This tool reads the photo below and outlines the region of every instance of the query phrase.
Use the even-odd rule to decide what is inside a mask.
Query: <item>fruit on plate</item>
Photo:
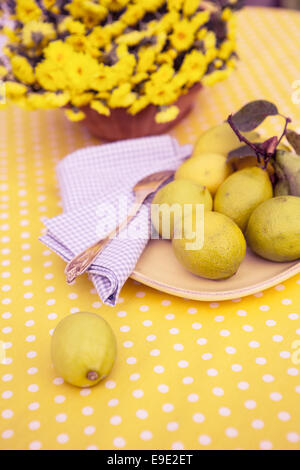
[[[241,145],[239,139],[233,131],[228,123],[224,121],[224,123],[211,128],[206,131],[200,136],[195,145],[192,157],[199,155],[203,153],[212,153],[221,154],[227,156],[228,153],[237,148]],[[250,132],[244,134],[249,140],[253,141],[257,141],[259,138],[259,134],[256,132]]]
[[[231,173],[232,171],[231,165],[226,162],[226,157],[219,153],[204,153],[194,157],[193,157],[185,161],[178,169],[175,175],[175,180],[187,179],[207,187],[210,193],[214,195],[221,184]]]
[[[257,207],[251,215],[246,233],[247,242],[252,250],[260,256],[268,260],[279,262],[284,262],[293,261],[300,258],[300,198],[293,196],[280,196],[268,200]]]
[[[234,275],[237,271],[246,253],[246,242],[243,233],[235,223],[228,217],[222,214],[215,212],[205,212],[204,215],[203,237],[204,242],[202,248],[194,250],[189,248],[191,244],[197,237],[201,238],[201,234],[195,232],[197,225],[194,220],[190,221],[191,231],[181,238],[174,238],[172,244],[175,255],[180,263],[188,270],[194,274],[209,279],[217,280],[226,279]]]
[[[243,232],[246,229],[248,221],[254,209],[263,202],[268,199],[272,198],[273,194],[273,188],[267,171],[257,167],[250,167],[236,172],[228,177],[219,188],[216,194],[214,202],[214,210],[228,216],[240,227]]]
[[[279,176],[279,180],[276,186],[275,191],[276,195],[282,195],[282,188],[284,188],[284,194],[288,194],[296,196],[300,196],[300,156],[294,153],[289,152],[282,150],[278,150],[276,154],[275,165]]]
[[[109,324],[100,316],[92,313],[82,312],[66,316],[57,326],[52,337],[51,348],[51,354],[53,363],[57,373],[67,382],[78,387],[90,387],[95,385],[110,373],[114,363],[116,355],[116,342],[114,334]]]
[[[207,188],[201,185],[196,184],[191,181],[182,179],[180,180],[173,181],[161,188],[156,194],[152,202],[151,213],[151,220],[158,233],[165,239],[172,238],[174,233],[174,224],[183,223],[183,215],[187,215],[187,212],[193,210],[197,204],[203,204],[205,210],[212,210],[213,204],[212,198]]]

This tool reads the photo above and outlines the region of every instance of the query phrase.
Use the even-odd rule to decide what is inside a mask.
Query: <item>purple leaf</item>
[[[255,129],[269,116],[274,116],[279,114],[277,107],[272,103],[268,101],[264,100],[258,100],[249,103],[239,110],[236,114],[232,116],[232,120],[237,129],[242,132],[247,132],[251,131]]]

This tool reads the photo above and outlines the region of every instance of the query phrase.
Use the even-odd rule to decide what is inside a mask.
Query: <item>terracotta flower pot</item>
[[[159,124],[155,122],[155,115],[157,112],[157,106],[150,105],[136,115],[131,115],[123,108],[116,108],[111,110],[111,115],[107,117],[88,107],[81,108],[87,116],[82,122],[89,130],[93,135],[103,140],[113,141],[161,134],[168,131],[183,119],[191,110],[194,104],[196,96],[202,86],[201,84],[196,84],[189,90],[187,94],[180,96],[176,104],[180,110],[176,119],[170,122]]]

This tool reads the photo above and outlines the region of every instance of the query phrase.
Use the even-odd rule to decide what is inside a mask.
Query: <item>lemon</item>
[[[232,172],[231,165],[228,164],[224,155],[212,153],[205,153],[191,158],[185,161],[178,169],[175,175],[175,180],[186,179],[193,181],[194,183],[206,186],[210,193],[214,195],[221,184]]]
[[[282,262],[293,261],[300,258],[300,198],[293,196],[281,196],[266,201],[254,210],[250,218],[246,234],[247,241],[251,249],[257,254],[266,259],[273,261]]]
[[[216,280],[229,278],[236,273],[246,253],[246,242],[242,232],[236,224],[231,219],[224,215],[216,212],[205,212],[204,217],[204,243],[202,249],[193,250],[187,249],[191,241],[189,233],[180,239],[174,238],[172,244],[175,255],[180,263],[189,271],[204,278]]]
[[[115,360],[116,352],[116,343],[113,331],[107,322],[101,317],[95,314],[91,313],[80,312],[66,317],[60,322],[56,328],[52,337],[51,349],[52,361],[57,372],[66,382],[79,387],[90,387],[96,384],[102,379],[108,375],[112,368]]]
[[[205,210],[212,210],[213,203],[212,198],[208,190],[204,186],[196,184],[187,180],[178,180],[170,183],[160,189],[156,194],[153,200],[151,211],[153,225],[163,238],[172,238],[174,231],[174,225],[180,221],[182,221],[186,212],[193,209],[196,204],[203,204]]]
[[[227,156],[229,152],[233,150],[242,146],[242,144],[228,123],[226,122],[221,124],[213,127],[204,132],[199,138],[194,147],[193,156],[197,156],[203,153],[214,153],[221,154]],[[259,141],[259,134],[255,132],[243,133],[250,141],[255,142]]]
[[[254,209],[260,204],[273,196],[273,188],[267,172],[260,168],[256,167],[251,167],[236,172],[229,176],[226,180],[219,188],[216,194],[214,202],[214,210],[228,216],[244,231],[246,229],[249,218]]]

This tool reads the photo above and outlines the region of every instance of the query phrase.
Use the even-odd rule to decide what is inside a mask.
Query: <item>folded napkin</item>
[[[165,170],[176,170],[183,160],[190,155],[192,149],[191,145],[179,146],[176,140],[168,135],[135,139],[81,149],[65,157],[57,166],[57,173],[64,213],[56,217],[43,220],[48,232],[39,239],[67,262],[111,231],[127,214],[134,201],[133,187],[140,179],[154,172]],[[139,213],[124,231],[107,245],[88,270],[91,279],[102,301],[109,305],[115,305],[120,291],[125,282],[132,272],[150,237],[150,200],[143,205]]]

